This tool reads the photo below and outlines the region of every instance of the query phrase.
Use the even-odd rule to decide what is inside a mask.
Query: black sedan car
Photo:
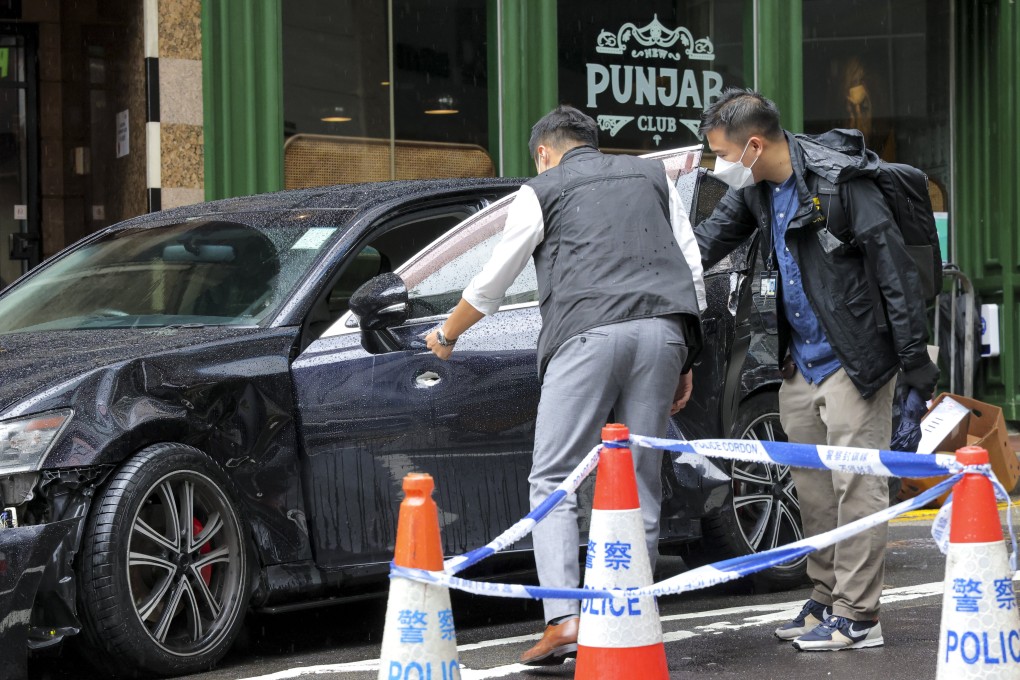
[[[24,672],[26,651],[53,647],[69,637],[86,643],[92,661],[115,675],[174,675],[210,667],[227,651],[249,609],[280,611],[383,590],[393,549],[401,478],[411,470],[435,476],[445,552],[453,555],[482,544],[528,512],[527,483],[538,394],[535,349],[539,325],[534,268],[528,268],[509,291],[500,310],[480,324],[447,363],[425,351],[422,336],[441,321],[497,242],[511,196],[522,180],[481,179],[340,186],[225,200],[140,217],[103,230],[66,249],[0,293],[0,654],[13,678]],[[695,398],[674,424],[686,436],[777,437],[774,310],[754,293],[756,245],[752,240],[707,276],[711,307],[705,318],[706,347],[695,370]],[[796,500],[787,469],[720,465],[696,456],[664,457],[663,541],[696,562],[767,548],[799,536]],[[721,195],[721,184],[698,168],[700,148],[659,153],[697,219],[706,216]],[[526,541],[473,570],[476,578],[531,565]],[[763,586],[795,583],[802,571],[795,564],[763,576]],[[352,296],[362,284],[360,320],[349,309]]]

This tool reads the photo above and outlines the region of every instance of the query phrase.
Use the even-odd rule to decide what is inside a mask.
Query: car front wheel
[[[175,444],[159,444],[142,450],[122,466],[95,498],[78,562],[80,611],[92,658],[103,669],[116,675],[147,677],[193,673],[210,667],[225,654],[242,625],[248,597],[250,564],[242,519],[228,477],[208,456],[194,448]]]
[[[688,561],[697,565],[765,551],[803,538],[800,517],[800,507],[789,466],[733,461],[726,461],[724,470],[730,474],[731,499],[719,512],[702,519],[702,539],[690,548]],[[774,391],[751,396],[740,405],[732,430],[732,438],[776,441],[787,441],[779,420],[778,396]],[[785,590],[802,585],[806,575],[806,557],[792,562],[767,569],[749,577],[751,584],[759,591]]]

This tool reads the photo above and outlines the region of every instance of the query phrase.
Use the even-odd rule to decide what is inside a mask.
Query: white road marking
[[[242,680],[285,680],[305,676],[341,673],[379,671],[379,659],[337,664],[332,664],[294,668],[266,675],[251,677]]]
[[[691,621],[699,619],[722,619],[702,625],[695,625],[692,630],[679,630],[664,632],[663,637],[664,644],[710,634],[715,635],[739,629],[777,623],[788,620],[797,614],[803,604],[803,599],[778,603],[759,604],[662,616],[661,620],[663,624],[675,621]],[[286,680],[315,675],[378,671],[379,664],[377,659],[344,663],[294,668],[266,675],[244,678],[238,680]],[[885,589],[882,596],[882,604],[908,601],[928,597],[941,596],[943,591],[943,581]],[[487,669],[476,670],[461,666],[462,680],[491,680],[534,668],[516,663]],[[529,642],[541,638],[540,633],[489,640],[458,646],[458,652],[462,652]],[[735,623],[731,621],[742,616],[742,620]],[[1020,578],[1020,571],[1013,577]]]
[[[540,639],[543,635],[540,633],[527,635],[510,637],[484,641],[477,643],[467,644],[458,646],[458,651],[461,652],[497,646],[500,646],[522,642],[527,642]]]
[[[528,666],[518,663],[481,670],[472,670],[461,666],[461,676],[462,680],[486,680],[505,677],[513,673],[532,671],[536,670],[534,666]],[[567,659],[565,663],[572,663],[573,659]]]
[[[272,674],[242,679],[246,680],[287,680],[305,676],[361,672],[375,672],[379,670],[379,664],[378,659],[340,664],[324,665],[290,669]],[[481,670],[474,670],[461,666],[461,680],[486,680],[505,677],[511,674],[535,669],[534,667],[518,664],[512,664]],[[568,663],[573,661],[568,659]]]

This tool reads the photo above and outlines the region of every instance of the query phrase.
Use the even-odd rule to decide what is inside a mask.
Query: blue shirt
[[[786,181],[778,185],[770,183],[772,211],[772,233],[779,273],[782,280],[783,307],[792,332],[791,354],[798,368],[809,383],[817,384],[838,370],[841,365],[825,335],[821,324],[811,308],[803,287],[800,269],[786,245],[786,234],[789,223],[799,207],[795,175],[791,175]]]

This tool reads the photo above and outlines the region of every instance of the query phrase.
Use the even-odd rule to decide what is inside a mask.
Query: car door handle
[[[440,383],[442,379],[438,374],[433,371],[427,371],[416,376],[415,383],[417,387],[424,388],[432,387]]]

